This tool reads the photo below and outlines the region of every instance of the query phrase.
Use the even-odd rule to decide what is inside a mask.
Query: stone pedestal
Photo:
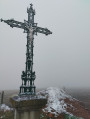
[[[40,119],[40,109],[44,107],[46,105],[47,101],[47,99],[43,98],[37,98],[35,97],[31,98],[23,97],[25,98],[21,97],[12,97],[14,98],[10,98],[10,101],[12,105],[15,109],[14,115],[14,119]]]

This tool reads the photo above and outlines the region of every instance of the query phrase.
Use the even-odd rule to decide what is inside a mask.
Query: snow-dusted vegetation
[[[72,97],[68,94],[62,89],[61,89],[54,87],[50,87],[50,88],[45,89],[47,90],[43,90],[37,93],[38,96],[45,96],[47,98],[47,102],[46,106],[42,109],[42,116],[41,116],[42,118],[44,114],[44,118],[46,119],[48,118],[53,119],[57,118],[58,119],[90,119],[89,116],[90,118],[90,114],[84,109],[85,108],[81,106],[79,101]],[[46,115],[46,118],[45,117]]]
[[[14,113],[13,108],[11,108],[8,106],[4,104],[1,104],[0,107],[0,119],[14,119]]]
[[[8,106],[4,104],[1,104],[0,106],[0,110],[6,111],[10,110],[8,111],[13,110],[13,109]]]
[[[48,98],[48,104],[47,102],[46,108],[43,109],[43,111],[47,112],[51,112],[51,113],[56,115],[54,116],[56,116],[61,113],[69,113],[66,111],[67,105],[64,101],[65,98],[69,98],[70,100],[74,100],[73,99],[70,95],[66,94],[64,90],[57,88],[53,87],[49,87],[51,88],[48,88],[45,90],[39,92],[38,95],[42,95],[46,96],[47,100]]]

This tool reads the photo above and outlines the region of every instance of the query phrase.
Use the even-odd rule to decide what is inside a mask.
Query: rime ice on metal
[[[27,33],[27,42],[26,49],[27,47],[26,54],[26,66],[25,71],[22,71],[21,80],[22,78],[22,85],[20,87],[20,95],[35,95],[35,92],[36,88],[34,84],[34,81],[36,77],[35,72],[34,70],[33,72],[33,47],[34,47],[33,43],[34,39],[34,35],[37,35],[37,33],[41,33],[47,35],[52,34],[52,32],[46,28],[42,28],[37,26],[37,23],[34,23],[34,19],[35,11],[33,8],[33,6],[34,5],[30,4],[30,8],[27,9],[28,16],[28,20],[24,20],[24,23],[14,20],[15,19],[5,20],[1,19],[1,23],[2,21],[6,23],[12,27],[12,28],[15,27],[19,28],[24,29],[24,33]]]

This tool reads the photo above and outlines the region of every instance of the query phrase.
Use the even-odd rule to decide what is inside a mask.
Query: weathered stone
[[[44,107],[46,105],[47,101],[47,99],[46,98],[34,99],[24,100],[20,100],[16,99],[16,101],[14,97],[13,97],[9,99],[11,100],[10,101],[13,107],[15,108],[14,119],[40,119],[40,109]]]

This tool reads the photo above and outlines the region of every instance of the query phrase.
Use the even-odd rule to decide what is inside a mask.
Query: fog
[[[25,18],[27,21],[27,7],[29,7],[31,2],[36,12],[35,19],[35,23],[38,23],[38,26],[45,28],[47,28],[53,32],[53,34],[51,35],[46,36],[38,33],[38,35],[34,37],[34,69],[36,73],[36,77],[35,84],[37,88],[42,88],[54,86],[57,87],[64,87],[85,88],[90,87],[90,1],[88,0],[0,0],[0,18],[7,19],[15,18],[13,19],[23,22]],[[12,28],[8,25],[4,23],[0,22],[0,90],[11,89],[18,89],[21,84],[21,72],[26,69],[25,68],[25,62],[26,44],[26,34],[22,32],[24,31],[22,29],[14,28]]]

